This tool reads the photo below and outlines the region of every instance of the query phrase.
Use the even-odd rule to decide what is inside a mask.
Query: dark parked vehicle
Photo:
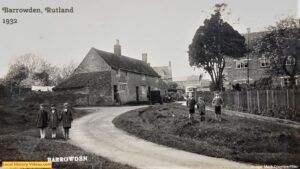
[[[161,95],[159,90],[152,90],[154,91],[150,91],[150,97],[149,95],[150,99],[149,97],[150,103],[151,104],[160,103],[160,104],[164,103],[162,101]]]

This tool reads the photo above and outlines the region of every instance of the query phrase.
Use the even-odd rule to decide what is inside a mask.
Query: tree
[[[42,72],[34,73],[33,78],[33,79],[40,80],[45,86],[49,86],[50,84],[49,75],[45,70]]]
[[[72,60],[69,64],[64,65],[61,69],[61,76],[62,80],[64,80],[71,76],[75,70],[77,68],[78,64]]]
[[[12,93],[13,87],[18,87],[20,90],[20,85],[22,81],[28,77],[29,73],[29,71],[27,67],[23,65],[15,64],[12,65],[11,64],[8,73],[5,78],[6,87],[7,86],[9,86]]]
[[[261,38],[254,46],[254,50],[253,53],[264,57],[268,59],[270,63],[270,69],[266,70],[272,76],[280,76],[285,75],[289,76],[291,82],[289,87],[293,87],[295,84],[295,77],[299,69],[297,66],[297,62],[299,59],[299,54],[298,48],[300,47],[299,43],[300,35],[300,19],[296,19],[292,17],[288,17],[288,18],[278,21],[275,26],[268,27],[268,31],[266,35]]]
[[[168,82],[167,85],[168,85],[168,89],[176,89],[178,86],[179,85],[175,82]]]
[[[199,27],[195,34],[191,44],[189,46],[189,60],[190,66],[195,66],[199,68],[203,68],[210,76],[215,90],[222,90],[223,86],[223,72],[225,65],[225,57],[239,58],[243,56],[247,52],[245,42],[245,38],[232,28],[232,26],[226,22],[221,18],[221,13],[224,12],[227,5],[225,4],[216,4],[214,14],[211,15],[210,19],[206,19],[203,25]]]

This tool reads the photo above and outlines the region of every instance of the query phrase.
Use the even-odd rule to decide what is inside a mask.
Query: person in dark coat
[[[205,103],[202,97],[198,97],[197,107],[200,115],[200,119],[201,121],[205,121],[205,117],[206,109]]]
[[[51,129],[52,129],[52,138],[56,138],[56,130],[58,126],[59,120],[59,116],[56,108],[54,104],[50,106],[52,107],[51,108],[48,119],[49,119],[48,127]]]
[[[37,114],[36,122],[36,126],[40,129],[40,138],[43,139],[45,138],[45,131],[47,126],[48,118],[48,113],[45,109],[43,104],[40,104],[40,109]]]
[[[192,95],[188,98],[187,102],[187,106],[189,109],[189,119],[192,121],[190,122],[194,122],[194,118],[195,110],[196,100],[195,100],[193,95]]]
[[[71,109],[70,108],[68,103],[64,103],[64,107],[61,113],[61,119],[64,130],[64,133],[65,139],[69,139],[69,129],[71,128],[71,124],[73,120],[73,116],[72,115],[73,113]]]

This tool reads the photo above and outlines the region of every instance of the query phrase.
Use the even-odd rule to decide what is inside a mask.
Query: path
[[[128,111],[141,107],[113,107],[85,108],[88,109],[95,109],[95,113],[83,117],[75,120],[72,127],[70,143],[80,147],[85,150],[118,162],[130,165],[138,168],[145,169],[199,169],[203,168],[208,169],[212,168],[217,169],[235,168],[239,169],[248,168],[253,168],[253,166],[246,164],[231,161],[219,158],[215,158],[183,151],[152,143],[138,138],[128,134],[122,130],[118,129],[112,124],[112,120],[117,116]]]

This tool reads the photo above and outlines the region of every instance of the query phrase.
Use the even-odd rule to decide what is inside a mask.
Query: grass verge
[[[231,115],[223,115],[222,123],[214,121],[214,112],[207,112],[206,121],[202,122],[190,123],[188,119],[188,112],[187,108],[178,104],[167,104],[163,105],[157,105],[128,112],[121,115],[114,119],[113,122],[117,127],[134,135],[152,142],[187,151],[200,154],[232,160],[258,164],[271,165],[300,165],[300,130],[294,128],[270,122],[264,122],[253,119],[249,119]],[[196,113],[196,120],[201,118]]]
[[[47,158],[60,157],[70,157],[87,156],[87,161],[79,162],[53,162],[53,168],[62,169],[103,169],[101,168],[110,169],[134,169],[133,167],[126,165],[113,162],[107,159],[85,151],[70,144],[69,144],[63,139],[62,128],[58,128],[57,139],[50,139],[51,134],[48,129],[46,133],[46,139],[39,139],[39,130],[35,126],[34,122],[39,105],[31,102],[19,102],[15,101],[13,102],[7,102],[4,104],[0,105],[0,160],[5,161],[47,161]],[[74,118],[78,118],[87,114],[91,113],[91,111],[75,110]]]

